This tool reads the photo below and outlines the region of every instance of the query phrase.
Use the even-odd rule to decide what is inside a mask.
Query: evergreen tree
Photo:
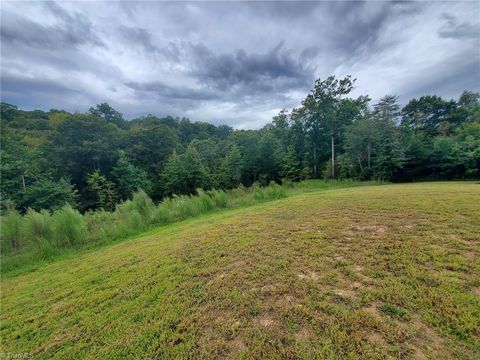
[[[87,183],[90,189],[93,193],[95,197],[96,201],[96,206],[105,210],[110,211],[114,210],[118,197],[114,189],[114,184],[103,175],[102,175],[98,169],[88,175],[87,179]]]
[[[132,194],[141,189],[147,193],[151,190],[151,185],[146,172],[136,167],[130,163],[124,151],[119,151],[119,158],[111,173],[112,178],[115,184],[115,188],[120,200],[124,201],[131,198]]]
[[[294,148],[291,146],[289,146],[283,158],[281,174],[284,179],[295,181],[299,181],[302,177],[302,173],[303,169],[300,162],[297,157]]]
[[[194,194],[198,188],[208,189],[211,188],[211,182],[209,178],[208,173],[203,165],[199,156],[193,147],[189,147],[185,153],[181,155],[177,155],[175,152],[171,155],[166,164],[162,176],[163,185],[165,195],[182,194]]]
[[[221,169],[222,185],[227,188],[232,188],[240,185],[241,183],[242,172],[243,164],[243,159],[239,149],[237,145],[233,144],[227,154],[223,162]]]

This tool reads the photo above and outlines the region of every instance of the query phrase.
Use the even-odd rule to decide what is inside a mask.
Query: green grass
[[[298,183],[286,183],[282,186],[272,183],[265,187],[260,187],[256,184],[250,188],[242,187],[225,191],[218,190],[204,191],[198,188],[198,194],[194,196],[183,195],[165,199],[162,203],[156,204],[142,191],[134,194],[132,199],[118,205],[113,213],[99,210],[82,214],[68,206],[51,213],[46,210],[39,212],[29,209],[25,216],[21,216],[18,212],[10,210],[0,220],[1,246],[1,277],[9,276],[34,269],[43,264],[54,261],[60,257],[83,252],[88,249],[101,247],[139,234],[153,228],[228,208],[236,208],[278,199],[301,192],[380,184],[347,180],[308,180]]]
[[[477,359],[480,355],[480,184],[452,182],[358,187],[325,191],[306,189],[286,198],[237,209],[213,213],[161,227],[139,237],[59,260],[31,272],[9,277],[2,281],[1,306],[1,351],[5,353],[32,353],[34,358],[51,359],[197,358],[340,359],[386,359],[390,358],[435,359]]]

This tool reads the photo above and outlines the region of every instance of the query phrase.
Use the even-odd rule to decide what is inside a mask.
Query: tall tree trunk
[[[332,178],[335,179],[335,147],[334,140],[334,136],[332,133],[331,138],[331,156],[332,154],[331,162]]]
[[[21,178],[22,176],[22,181],[23,191],[26,192],[26,188],[24,175],[22,174]]]
[[[316,153],[316,144],[314,144],[314,166],[313,164],[314,172],[314,176],[316,179],[317,172],[317,168]]]

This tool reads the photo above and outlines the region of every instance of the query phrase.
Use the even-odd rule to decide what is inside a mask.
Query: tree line
[[[193,194],[199,189],[227,189],[259,183],[265,185],[272,181],[279,183],[286,179],[293,181],[311,178],[326,178],[395,181],[414,181],[432,179],[480,179],[480,102],[478,93],[465,90],[457,100],[447,100],[435,95],[428,95],[413,99],[401,108],[397,96],[388,95],[372,105],[369,96],[352,97],[351,92],[356,81],[349,76],[339,79],[332,76],[323,80],[319,79],[299,107],[290,111],[282,110],[269,124],[258,130],[235,130],[228,126],[191,121],[187,118],[146,116],[128,121],[117,111],[105,103],[94,106],[86,113],[71,113],[58,109],[25,111],[11,104],[1,103],[1,209],[12,207],[24,212],[29,208],[55,210],[68,203],[82,212],[99,208],[114,210],[117,204],[130,198],[138,189],[142,189],[155,201],[177,194]]]

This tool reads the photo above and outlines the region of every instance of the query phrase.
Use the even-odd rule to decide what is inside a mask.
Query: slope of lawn
[[[31,272],[2,280],[1,305],[1,353],[31,353],[35,359],[73,359],[180,358],[357,359],[411,358],[416,359],[474,359],[480,356],[480,184],[452,182],[372,186],[324,191],[311,191],[259,205],[216,213],[170,225],[133,239],[86,253],[72,259],[62,259]]]

